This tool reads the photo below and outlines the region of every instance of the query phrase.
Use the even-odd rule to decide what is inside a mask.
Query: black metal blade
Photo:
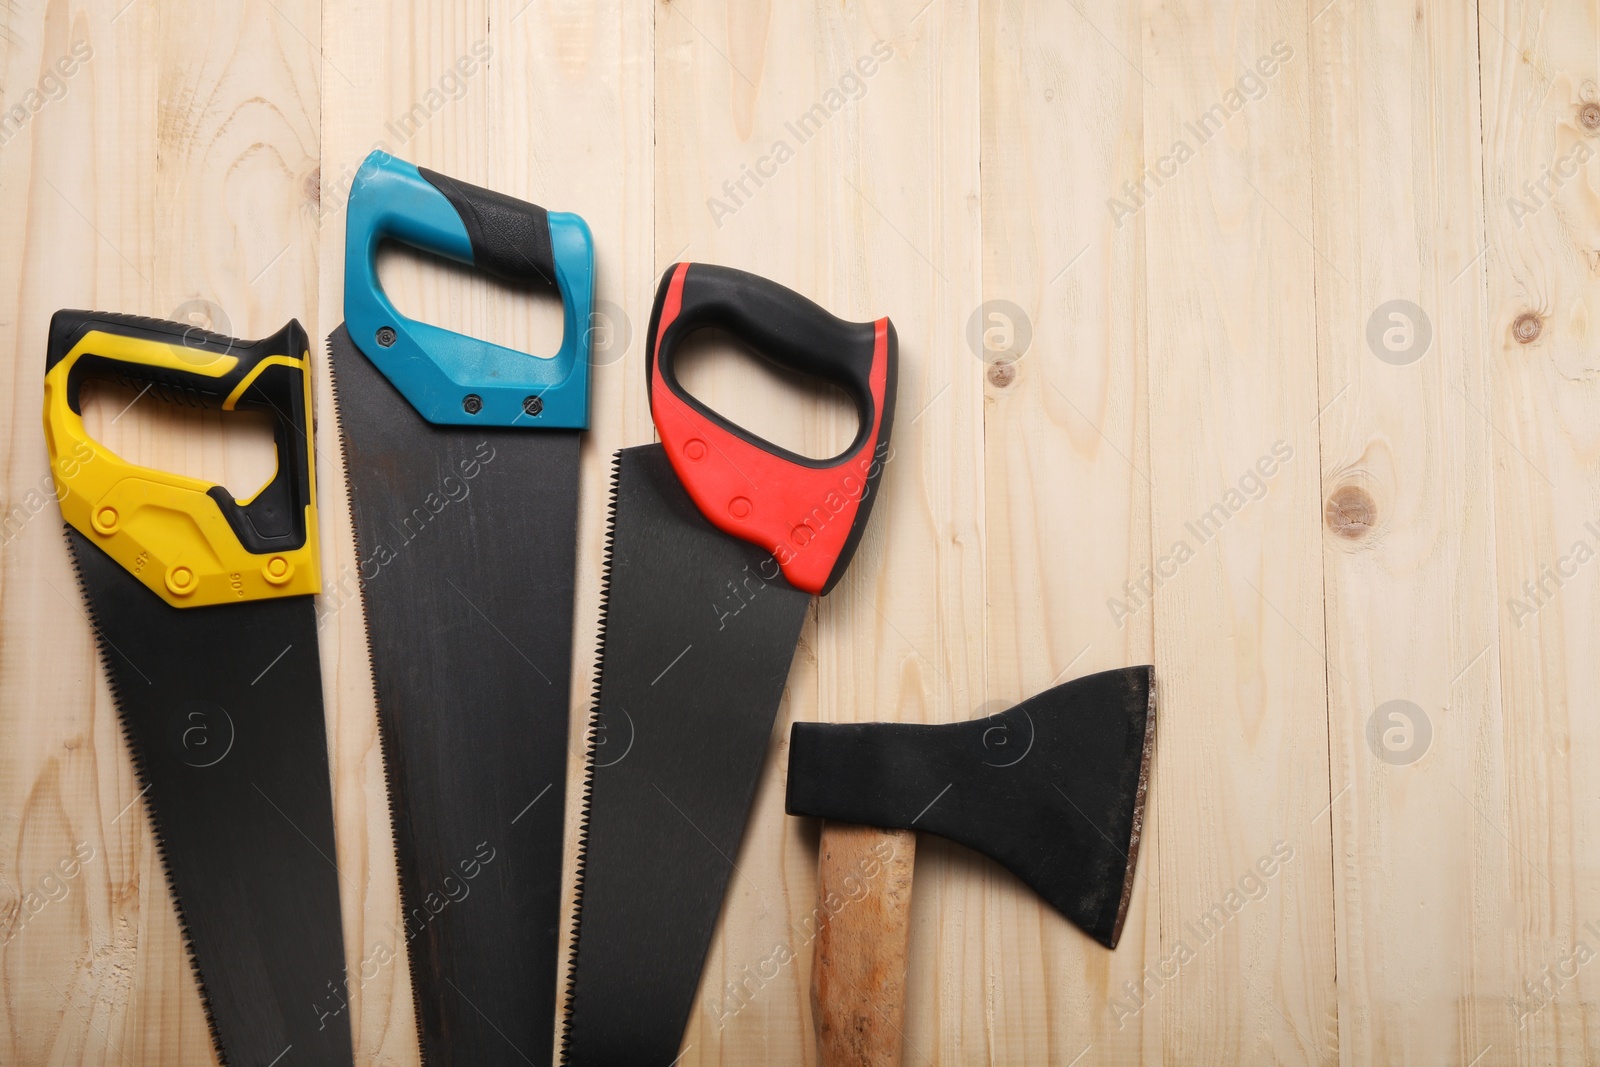
[[[353,1063],[328,762],[314,604],[305,596],[180,610],[165,603],[81,534],[68,526],[68,537],[130,749],[137,765],[216,1044],[224,1062],[241,1067],[295,1064],[348,1065]]]
[[[675,1060],[738,847],[810,597],[786,583],[769,553],[718,531],[702,516],[678,481],[660,444],[618,452],[607,559],[607,598],[579,864],[578,925],[564,1045],[564,1062],[583,1067],[666,1067]]]
[[[426,422],[354,345],[342,325],[329,340],[391,804],[417,1019],[424,1061],[431,1064],[549,1064],[553,1046],[562,865],[577,517],[578,432],[520,428],[436,427]]]
[[[789,813],[870,826],[935,833],[981,852],[1007,867],[1066,917],[1108,948],[1115,948],[1127,913],[1141,837],[1156,719],[1153,667],[1139,666],[1106,671],[1054,686],[999,714],[972,721],[937,725],[904,723],[795,723],[791,735],[786,807]]]

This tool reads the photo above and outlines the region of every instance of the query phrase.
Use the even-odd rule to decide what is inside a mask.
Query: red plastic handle
[[[653,310],[647,353],[647,373],[654,422],[676,474],[703,515],[722,531],[770,550],[788,581],[798,589],[824,595],[840,580],[865,528],[888,451],[896,382],[897,337],[889,318],[859,324],[839,319],[790,289],[746,272],[704,264],[678,263],[662,276]],[[685,392],[673,372],[673,354],[686,337],[703,326],[724,329],[776,364],[841,385],[856,405],[860,426],[856,438],[842,455],[822,462],[799,456],[763,440],[722,417]]]

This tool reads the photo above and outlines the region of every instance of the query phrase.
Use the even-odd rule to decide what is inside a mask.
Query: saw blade
[[[425,421],[339,327],[329,342],[394,831],[417,1021],[425,1063],[549,1063],[553,1047],[562,866],[577,515],[578,431],[433,425]]]
[[[587,1066],[665,1067],[676,1059],[710,940],[731,874],[810,597],[786,583],[770,553],[718,531],[704,518],[677,479],[661,445],[624,449],[617,454],[607,551],[607,587],[579,855],[577,930],[563,1044],[565,1063]]]
[[[181,610],[168,605],[70,525],[66,532],[128,745],[135,761],[216,1047],[224,1063],[260,1067],[276,1063],[348,1065],[353,1063],[315,609],[310,597],[267,599]]]

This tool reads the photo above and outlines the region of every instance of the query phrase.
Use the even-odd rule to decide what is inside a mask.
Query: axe
[[[1058,685],[989,718],[943,725],[888,723],[795,723],[791,731],[786,812],[825,819],[819,853],[819,930],[814,940],[813,1007],[823,1067],[894,1067],[900,1063],[911,886],[917,831],[937,834],[984,854],[1014,873],[1070,921],[1108,948],[1115,948],[1127,913],[1138,854],[1156,720],[1153,667],[1139,666],[1103,672]]]

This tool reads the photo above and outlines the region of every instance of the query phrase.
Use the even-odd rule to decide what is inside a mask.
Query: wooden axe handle
[[[825,919],[814,942],[813,1007],[822,1067],[899,1067],[901,1062],[910,907],[916,840],[915,831],[878,829],[848,824],[824,822],[819,851],[819,907]]]

